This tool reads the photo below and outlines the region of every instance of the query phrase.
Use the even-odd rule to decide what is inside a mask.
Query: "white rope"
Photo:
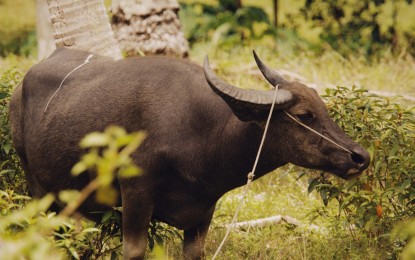
[[[240,202],[231,222],[228,226],[227,231],[221,243],[212,258],[212,260],[214,260],[217,256],[222,248],[229,235],[231,230],[236,222],[238,214],[241,208],[248,191],[251,183],[253,180],[258,162],[266,136],[269,127],[270,119],[271,119],[275,104],[278,92],[279,86],[280,85],[276,85],[275,90],[275,92],[273,102],[267,119],[262,138],[256,157],[252,170],[247,176],[248,179],[246,184],[245,189]]]
[[[334,141],[325,136],[308,126],[298,120],[293,116],[286,111],[284,109],[284,113],[290,118],[294,121],[302,126],[308,130],[318,135],[324,139],[332,143],[340,148],[350,154],[353,154],[353,152]]]
[[[63,80],[61,82],[58,88],[51,97],[47,103],[45,108],[44,112],[46,112],[49,105],[49,104],[54,97],[57,96],[57,93],[61,88],[64,82],[67,78],[70,75],[77,70],[83,66],[88,63],[93,56],[93,54],[90,54],[86,59],[83,64],[80,65],[75,68],[65,76]]]

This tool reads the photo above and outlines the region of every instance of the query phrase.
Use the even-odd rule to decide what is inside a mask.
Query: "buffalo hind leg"
[[[211,221],[214,212],[215,204],[207,213],[203,220],[196,226],[186,230],[184,230],[184,240],[183,253],[185,259],[201,259],[203,256],[203,252],[205,240]]]
[[[150,191],[139,192],[125,189],[121,185],[122,201],[123,208],[122,219],[123,241],[123,260],[144,259],[147,247],[147,234],[153,210],[153,203],[148,194]]]

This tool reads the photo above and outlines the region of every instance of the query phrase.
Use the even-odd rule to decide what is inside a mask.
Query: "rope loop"
[[[228,226],[227,231],[217,250],[212,258],[212,260],[216,258],[223,246],[228,237],[233,226],[236,222],[238,214],[241,208],[245,198],[249,189],[250,185],[254,178],[256,169],[262,149],[266,136],[269,126],[269,125],[275,105],[275,104],[277,97],[279,87],[278,83],[275,87],[275,89],[273,101],[266,123],[261,141],[252,170],[247,176],[247,183],[243,194],[237,209],[230,224]]]

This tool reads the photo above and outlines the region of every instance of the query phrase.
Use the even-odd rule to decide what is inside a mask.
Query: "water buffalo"
[[[144,170],[144,174],[133,178],[120,178],[118,183],[123,211],[122,217],[124,246],[123,253],[125,259],[142,259],[146,250],[149,221],[154,218],[184,230],[184,256],[189,259],[201,258],[204,242],[216,203],[223,194],[245,183],[247,174],[253,165],[268,114],[273,102],[273,91],[244,90],[233,86],[218,78],[210,68],[206,58],[204,68],[185,60],[161,57],[146,57],[132,58],[116,61],[96,55],[85,65],[67,77],[56,96],[51,98],[69,72],[84,62],[91,53],[62,48],[55,51],[50,57],[31,68],[26,75],[21,86],[14,91],[10,106],[10,118],[14,145],[21,159],[31,192],[35,196],[41,196],[48,192],[58,192],[64,189],[81,189],[91,180],[87,174],[72,178],[70,170],[79,159],[82,152],[78,145],[82,137],[91,131],[101,131],[110,125],[122,126],[128,131],[146,130],[149,136],[133,155],[134,162]],[[351,140],[329,116],[325,106],[316,91],[298,82],[290,82],[285,80],[255,57],[258,65],[267,80],[273,85],[279,85],[279,91],[265,144],[257,168],[256,179],[281,166],[290,163],[309,168],[324,170],[346,179],[359,174],[369,165],[369,156],[366,150]],[[288,117],[286,112],[305,124],[350,150],[351,154],[306,129]],[[91,197],[79,209],[85,214],[106,209]]]

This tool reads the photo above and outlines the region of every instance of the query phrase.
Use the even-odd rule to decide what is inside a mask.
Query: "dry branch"
[[[312,230],[319,231],[323,229],[318,226],[313,224],[307,225],[303,224],[298,220],[289,216],[288,216],[276,215],[278,216],[274,216],[266,218],[259,219],[240,222],[231,225],[232,228],[240,230],[246,230],[252,227],[258,228],[271,225],[288,223],[294,226],[298,227],[302,226]]]

